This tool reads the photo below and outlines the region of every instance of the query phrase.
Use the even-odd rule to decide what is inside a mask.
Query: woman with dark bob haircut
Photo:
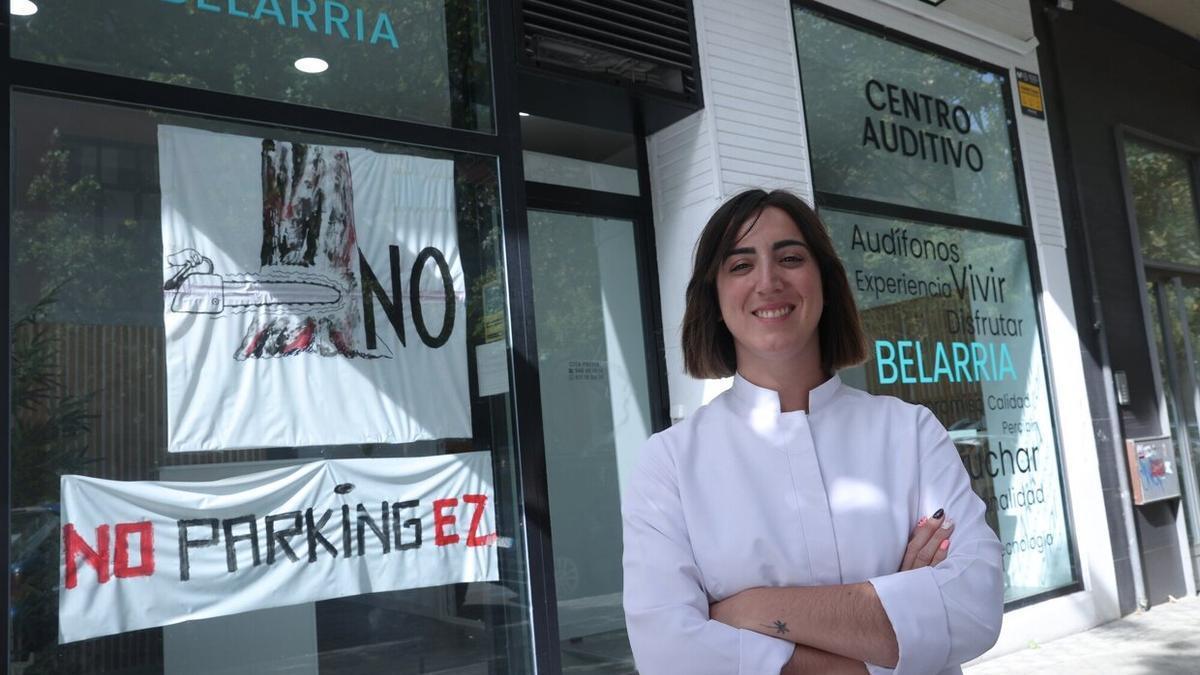
[[[810,207],[788,191],[747,190],[726,201],[708,221],[697,244],[682,330],[686,372],[701,379],[733,376],[733,386],[685,420],[648,439],[624,499],[624,604],[630,641],[640,675],[842,672],[958,673],[960,664],[986,651],[998,637],[1003,607],[1001,548],[947,432],[926,408],[844,386],[836,371],[865,361],[865,341],[849,282],[825,226]]]

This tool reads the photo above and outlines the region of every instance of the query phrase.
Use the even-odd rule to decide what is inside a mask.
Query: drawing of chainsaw
[[[302,307],[309,312],[316,310],[332,311],[340,308],[343,303],[344,294],[337,282],[321,274],[290,271],[274,271],[255,274],[223,275],[215,274],[212,260],[193,249],[186,249],[167,256],[167,263],[175,272],[163,285],[163,291],[175,291],[170,306],[172,312],[180,313],[217,315],[228,309],[233,312],[248,311],[289,314]]]

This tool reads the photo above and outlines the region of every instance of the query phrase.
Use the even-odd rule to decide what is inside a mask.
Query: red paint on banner
[[[497,538],[496,533],[482,535],[478,534],[478,529],[485,511],[488,496],[484,494],[464,494],[463,502],[475,505],[466,542],[467,547],[475,547],[493,544]]]
[[[285,346],[282,353],[289,354],[306,350],[311,346],[316,330],[316,324],[312,318],[308,318],[304,326],[292,341]]]
[[[78,583],[78,559],[81,555],[85,563],[93,567],[96,571],[99,583],[106,583],[109,579],[109,525],[101,525],[96,528],[96,536],[97,548],[93,549],[77,532],[73,524],[68,523],[63,528],[63,536],[65,560],[65,585],[68,590],[76,587]]]
[[[267,336],[267,330],[264,329],[257,332],[249,342],[242,356],[249,357],[253,356],[262,348]]]
[[[153,540],[153,527],[151,522],[147,521],[133,523],[118,523],[115,527],[114,575],[118,578],[128,578],[153,575],[155,567]],[[130,568],[129,561],[129,537],[133,534],[138,534],[140,558],[138,566]]]
[[[459,501],[455,498],[447,498],[433,501],[433,507],[435,530],[435,544],[438,546],[444,546],[456,543],[460,540],[459,534],[448,534],[444,532],[443,527],[452,526],[456,523],[456,516],[444,513],[443,509],[456,507]]]

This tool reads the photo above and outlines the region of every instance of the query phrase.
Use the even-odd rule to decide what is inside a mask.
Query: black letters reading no
[[[360,273],[362,277],[362,299],[364,315],[364,324],[367,348],[374,351],[377,347],[377,341],[375,327],[375,319],[372,302],[372,295],[376,298],[397,335],[402,345],[406,346],[406,341],[400,279],[400,248],[392,244],[389,249],[392,294],[392,298],[388,297],[360,249],[359,253]]]
[[[447,342],[453,329],[456,307],[453,284],[449,266],[442,252],[433,247],[427,247],[420,252],[412,267],[409,292],[412,318],[416,329],[422,341],[431,348],[439,348]],[[420,284],[425,262],[431,258],[435,261],[442,280],[445,300],[445,311],[441,329],[436,338],[430,335],[424,321],[420,299]]]

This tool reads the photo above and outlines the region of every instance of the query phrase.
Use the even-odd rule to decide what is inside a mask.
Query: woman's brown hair
[[[732,376],[736,370],[736,356],[733,337],[722,320],[717,296],[716,281],[721,263],[740,238],[739,231],[745,222],[756,219],[768,207],[776,207],[785,212],[798,227],[819,267],[822,282],[824,306],[818,325],[818,331],[822,368],[828,373],[862,363],[866,358],[866,345],[856,304],[842,263],[837,255],[827,229],[814,211],[798,197],[788,191],[751,189],[735,195],[718,208],[704,227],[695,250],[693,272],[686,291],[686,306],[682,329],[682,345],[686,372],[696,378],[718,378]]]

